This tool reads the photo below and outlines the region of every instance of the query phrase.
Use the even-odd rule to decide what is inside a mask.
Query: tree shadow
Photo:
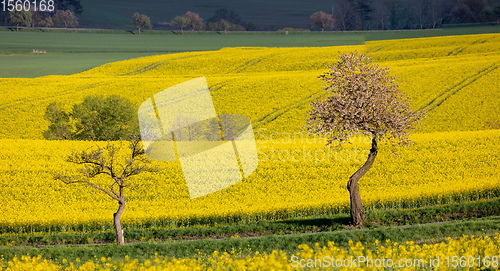
[[[346,217],[326,218],[321,218],[299,219],[295,219],[276,222],[277,223],[289,225],[295,225],[299,227],[309,227],[313,226],[320,227],[336,227],[348,226],[350,222],[350,217],[348,216],[344,216]]]

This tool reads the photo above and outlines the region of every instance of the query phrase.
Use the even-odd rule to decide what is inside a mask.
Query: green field
[[[431,30],[385,31],[365,32],[291,33],[287,34],[276,32],[222,33],[196,32],[183,35],[172,32],[145,32],[141,36],[124,31],[79,31],[75,33],[70,31],[22,30],[18,32],[0,28],[0,78],[15,77],[24,77],[29,78],[50,75],[66,75],[78,73],[111,62],[145,56],[191,51],[197,51],[218,50],[225,47],[313,47],[347,45],[361,45],[366,41],[456,35],[483,33],[500,33],[500,26],[450,28]],[[33,50],[46,51],[42,54],[32,54]]]

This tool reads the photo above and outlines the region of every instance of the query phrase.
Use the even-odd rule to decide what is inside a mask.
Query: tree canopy
[[[310,17],[311,19],[311,25],[314,27],[319,27],[323,32],[326,28],[333,29],[334,25],[334,20],[331,14],[327,14],[322,11],[321,11],[313,13]]]
[[[23,26],[29,27],[31,24],[32,17],[30,12],[23,10],[19,11],[13,11],[9,13],[8,21],[10,25],[15,25],[16,27],[16,31],[20,31],[18,29],[20,25]]]
[[[191,30],[193,31],[196,29],[201,29],[203,26],[203,20],[199,15],[198,13],[194,13],[194,12],[189,11],[183,16],[189,19],[190,21]]]
[[[417,122],[423,117],[425,113],[413,111],[410,107],[409,99],[399,91],[396,77],[390,75],[388,68],[383,68],[378,65],[373,64],[369,57],[359,52],[341,54],[336,64],[329,66],[329,70],[319,77],[327,84],[323,87],[327,94],[324,98],[313,103],[308,122],[308,128],[311,132],[331,135],[329,143],[336,141],[341,144],[354,135],[360,133],[370,136],[388,136],[393,143],[409,144],[408,132],[416,127]]]
[[[78,26],[78,19],[74,14],[74,13],[69,10],[58,10],[55,14],[53,19],[53,23],[55,26],[67,28],[70,27],[74,27]]]
[[[425,116],[424,112],[413,111],[410,107],[409,99],[399,91],[395,76],[390,75],[388,68],[382,68],[378,65],[373,64],[369,57],[362,53],[356,52],[352,53],[342,53],[335,64],[329,67],[329,71],[319,77],[326,82],[324,89],[327,95],[311,104],[312,108],[309,112],[310,118],[306,120],[308,130],[314,133],[328,136],[328,146],[336,141],[340,145],[345,142],[351,137],[362,133],[372,138],[372,145],[366,163],[350,177],[347,183],[347,188],[350,194],[351,210],[351,224],[356,226],[362,224],[366,217],[360,194],[358,181],[365,175],[372,166],[378,153],[378,142],[380,137],[385,136],[394,144],[406,144],[410,143],[408,132],[414,129],[419,120]]]
[[[192,22],[188,17],[184,16],[177,16],[170,22],[180,28],[182,35],[183,33],[183,29],[190,26]]]
[[[141,33],[141,29],[146,28],[152,29],[152,25],[150,19],[150,17],[144,14],[134,13],[133,16],[131,23],[131,25],[138,29],[139,36]]]
[[[74,105],[71,113],[65,113],[63,104],[57,103],[52,103],[48,106],[44,117],[50,122],[49,128],[44,134],[45,139],[66,139],[89,140],[103,141],[110,140],[119,140],[125,138],[130,134],[136,133],[138,129],[137,113],[135,107],[125,98],[115,95],[106,97],[102,96],[87,96],[82,103]]]

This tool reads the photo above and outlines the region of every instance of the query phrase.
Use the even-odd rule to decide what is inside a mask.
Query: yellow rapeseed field
[[[43,117],[47,105],[55,101],[65,103],[68,110],[89,95],[118,94],[128,98],[136,105],[163,89],[199,76],[206,76],[217,113],[244,114],[251,119],[258,145],[260,165],[249,178],[229,188],[198,199],[190,200],[179,162],[159,163],[165,170],[158,173],[140,175],[134,180],[139,186],[138,191],[127,192],[127,206],[123,218],[125,226],[157,221],[176,224],[255,221],[333,213],[347,209],[349,200],[345,185],[348,177],[363,164],[370,143],[356,142],[341,149],[326,150],[325,142],[318,139],[300,140],[310,102],[322,95],[321,81],[317,78],[341,51],[367,51],[379,65],[390,67],[393,74],[400,77],[401,88],[413,101],[413,107],[429,110],[428,116],[413,138],[415,145],[398,151],[401,158],[392,155],[383,143],[374,167],[361,181],[362,198],[366,205],[376,208],[414,206],[486,198],[499,195],[500,129],[500,111],[498,93],[500,78],[500,34],[477,35],[368,42],[362,46],[307,48],[228,48],[212,52],[197,52],[155,56],[112,63],[70,76],[49,76],[30,79],[20,78],[0,79],[0,146],[3,150],[0,154],[0,230],[6,233],[58,230],[89,227],[95,231],[102,223],[109,225],[117,204],[99,191],[83,186],[68,186],[51,178],[51,174],[60,171],[68,173],[75,168],[63,161],[66,154],[92,146],[92,142],[44,141],[42,134],[49,124]]]
[[[433,109],[421,128],[421,132],[479,130],[497,128],[499,112],[497,92],[499,88],[500,34],[479,35],[457,36],[369,42],[365,45],[315,48],[227,48],[211,52],[194,52],[146,57],[107,64],[82,73],[69,76],[49,76],[30,79],[2,78],[0,88],[2,95],[0,103],[0,138],[19,139],[43,139],[42,132],[47,129],[48,123],[43,117],[46,106],[55,101],[66,103],[68,110],[74,104],[81,102],[88,95],[105,95],[118,94],[128,98],[138,106],[151,95],[176,84],[202,76],[206,76],[217,112],[243,114],[251,118],[252,122],[273,131],[302,131],[309,102],[320,95],[322,82],[316,77],[326,70],[325,65],[333,63],[340,51],[366,51],[380,66],[388,66],[394,75],[400,77],[401,88],[413,101],[413,106],[418,109],[429,104],[425,109]]]
[[[256,171],[242,182],[221,191],[196,199],[190,199],[179,162],[156,162],[165,170],[137,176],[133,182],[138,185],[138,191],[126,191],[127,205],[123,218],[125,225],[140,225],[146,222],[157,221],[163,225],[210,224],[214,223],[280,219],[292,217],[335,213],[348,210],[349,196],[345,188],[348,177],[363,164],[370,144],[361,138],[355,140],[341,149],[327,149],[322,139],[283,135],[279,138],[269,138],[262,128],[256,132],[258,147],[259,165]],[[388,144],[381,144],[381,151],[375,165],[361,182],[361,192],[365,205],[378,208],[411,207],[493,197],[500,195],[499,175],[500,171],[497,165],[500,155],[496,150],[500,141],[500,130],[426,133],[413,135],[414,146],[398,150],[400,158],[390,153]],[[112,215],[118,205],[101,191],[82,185],[66,185],[51,178],[51,173],[62,171],[68,174],[76,167],[64,161],[64,155],[72,150],[84,149],[93,146],[93,142],[28,140],[13,140],[5,139],[0,141],[3,151],[0,155],[2,193],[1,197],[3,204],[0,210],[0,227],[5,232],[26,232],[56,230],[62,227],[67,230],[74,229],[100,230],[93,222],[103,223],[112,226]]]

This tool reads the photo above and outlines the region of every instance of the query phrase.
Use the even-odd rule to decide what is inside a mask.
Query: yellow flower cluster
[[[348,247],[338,246],[331,242],[326,246],[321,247],[317,242],[313,248],[305,244],[299,245],[297,253],[287,253],[275,250],[271,253],[262,253],[249,251],[244,253],[240,251],[222,252],[215,251],[210,255],[199,254],[192,258],[176,259],[163,258],[156,255],[149,260],[140,263],[137,259],[131,260],[127,255],[124,261],[118,261],[108,258],[95,259],[84,263],[77,262],[73,263],[63,259],[61,264],[42,259],[40,255],[36,257],[25,256],[17,257],[7,263],[7,270],[152,270],[276,270],[386,270],[390,269],[403,270],[497,270],[500,266],[500,234],[496,233],[493,237],[483,236],[477,237],[465,235],[457,240],[449,238],[445,242],[418,245],[413,242],[402,244],[388,240],[384,242],[377,241],[373,243],[349,242]]]
[[[164,171],[136,176],[132,181],[137,187],[136,191],[126,190],[127,207],[122,218],[126,225],[149,225],[168,226],[279,219],[335,213],[349,209],[349,195],[345,187],[347,180],[365,161],[370,144],[369,138],[357,138],[341,149],[326,149],[324,139],[291,134],[275,138],[261,130],[256,130],[259,165],[256,171],[243,181],[226,189],[200,198],[190,199],[179,162],[156,162]],[[413,207],[459,201],[484,199],[500,195],[499,168],[497,164],[500,159],[498,151],[500,139],[500,130],[416,134],[412,137],[414,146],[398,150],[400,158],[390,153],[388,144],[380,143],[380,152],[373,167],[361,181],[361,193],[364,204],[369,208],[392,208]],[[100,230],[103,223],[112,227],[112,215],[119,205],[102,192],[85,185],[67,185],[52,179],[51,174],[57,172],[72,174],[77,167],[64,161],[64,154],[94,146],[92,142],[28,140],[5,140],[0,140],[0,183],[2,191],[0,195],[0,227],[4,233],[29,233],[34,231],[67,230]],[[105,188],[112,183],[104,178],[97,182]]]

